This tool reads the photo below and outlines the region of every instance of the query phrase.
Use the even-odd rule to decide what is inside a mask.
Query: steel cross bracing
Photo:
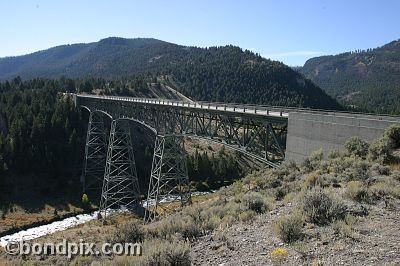
[[[97,109],[106,112],[114,117],[124,117],[131,118],[148,126],[154,129],[161,134],[170,134],[190,136],[200,138],[204,138],[221,143],[229,147],[240,151],[271,166],[276,167],[280,161],[284,160],[284,155],[286,142],[287,122],[287,117],[276,115],[267,115],[268,111],[264,113],[238,112],[228,107],[203,108],[203,105],[197,107],[193,104],[184,104],[178,105],[162,104],[161,100],[150,103],[125,100],[130,98],[122,98],[122,100],[118,100],[114,98],[92,97],[82,97],[77,94],[77,104],[95,110]]]
[[[85,153],[84,164],[81,180],[83,187],[83,191],[86,192],[90,190],[100,190],[104,175],[105,164],[106,160],[106,134],[104,126],[104,118],[102,113],[96,112],[90,112],[87,134],[85,149]]]
[[[112,121],[107,156],[100,207],[100,212],[105,219],[106,215],[106,212],[111,208],[119,207],[136,208],[140,202],[140,194],[137,173],[135,164],[130,131],[129,121],[124,119],[117,119]]]
[[[83,180],[89,173],[92,166],[88,166],[92,158],[97,162],[93,164],[100,173],[105,156],[91,156],[90,147],[97,152],[93,154],[101,154],[101,145],[105,146],[105,137],[100,137],[104,132],[104,124],[98,123],[100,114],[106,115],[112,119],[110,136],[106,160],[100,209],[105,217],[107,209],[119,206],[130,207],[139,202],[139,188],[133,153],[128,120],[132,120],[150,128],[156,136],[152,168],[146,206],[145,221],[151,221],[161,215],[191,202],[190,189],[183,143],[184,136],[206,139],[217,142],[246,154],[271,166],[276,167],[284,159],[287,125],[287,117],[281,112],[266,110],[257,111],[257,106],[250,110],[245,106],[241,107],[211,104],[174,102],[163,100],[136,99],[130,98],[89,96],[73,95],[76,105],[87,109],[91,114],[89,123]],[[173,203],[175,199],[179,202],[179,206]]]
[[[191,198],[188,174],[187,165],[183,141],[183,137],[172,135],[157,135],[155,143],[153,160],[145,214],[145,222],[150,222],[158,217],[169,213],[190,203],[191,203]],[[179,207],[174,203],[179,200]]]

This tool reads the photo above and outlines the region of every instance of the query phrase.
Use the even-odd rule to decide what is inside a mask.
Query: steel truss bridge
[[[138,123],[148,128],[155,136],[154,152],[150,179],[147,197],[145,220],[151,221],[164,212],[163,208],[170,208],[169,204],[161,203],[163,199],[179,201],[181,206],[191,202],[189,183],[183,141],[184,137],[205,139],[216,142],[243,153],[271,167],[277,167],[284,158],[288,120],[288,114],[287,109],[267,106],[198,102],[188,102],[160,99],[156,99],[72,94],[76,106],[86,109],[90,112],[85,151],[85,158],[82,177],[83,186],[85,191],[102,184],[102,190],[100,210],[105,218],[107,209],[119,206],[131,207],[136,205],[140,202],[138,179],[133,152],[131,133],[129,127],[130,122]],[[107,137],[104,121],[105,116],[111,120],[111,127]]]

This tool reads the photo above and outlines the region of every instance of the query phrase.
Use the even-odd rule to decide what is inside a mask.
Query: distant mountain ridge
[[[375,112],[400,114],[400,40],[396,40],[381,47],[364,51],[350,52],[329,56],[324,56],[313,58],[307,61],[302,68],[297,69],[306,77],[312,80],[329,94],[340,99],[347,105],[353,105],[362,110]]]
[[[183,46],[154,39],[143,38],[129,39],[111,37],[93,43],[65,45],[59,46],[27,55],[15,57],[0,58],[0,79],[11,79],[17,76],[27,79],[39,77],[48,78],[58,78],[63,76],[73,78],[93,77],[97,78],[112,79],[137,75],[167,76],[171,78],[171,82],[179,85],[174,89],[195,100],[220,101],[306,107],[329,109],[338,109],[342,107],[318,87],[298,73],[282,63],[266,59],[249,51],[231,45],[220,47],[200,48]]]
[[[107,78],[131,74],[135,72],[139,72],[151,67],[151,62],[147,62],[149,58],[158,56],[161,54],[168,57],[168,53],[176,53],[183,49],[183,47],[173,44],[153,39],[138,38],[136,39],[126,39],[114,37],[110,37],[95,43],[63,45],[26,55],[13,57],[0,58],[0,79],[9,79],[18,75],[25,79],[29,79],[37,77],[56,78],[63,76],[72,77],[95,76],[101,76]],[[119,67],[115,67],[116,62]],[[130,60],[134,57],[134,61]]]

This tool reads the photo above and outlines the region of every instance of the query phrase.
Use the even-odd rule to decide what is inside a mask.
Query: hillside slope
[[[392,127],[380,138],[369,144],[357,138],[350,139],[346,151],[333,153],[325,161],[320,151],[314,152],[300,165],[290,161],[277,169],[266,169],[255,171],[240,180],[211,194],[192,196],[193,205],[181,208],[176,204],[176,213],[171,212],[157,220],[143,225],[143,217],[125,212],[109,216],[106,223],[97,220],[29,241],[25,244],[42,243],[60,243],[66,239],[73,243],[83,239],[88,243],[94,243],[98,250],[103,243],[141,243],[143,250],[142,256],[121,256],[99,253],[95,256],[74,255],[71,259],[62,254],[38,256],[34,254],[27,254],[24,258],[24,263],[30,265],[169,265],[306,265],[399,265],[398,246],[400,235],[400,165],[394,153],[400,146],[399,127]],[[0,265],[21,265],[21,257],[7,255],[0,247]],[[392,159],[383,165],[381,159],[389,155]],[[386,147],[385,151],[376,146]],[[382,152],[378,158],[376,152]]]
[[[347,105],[354,105],[362,110],[367,111],[386,113],[400,113],[400,39],[375,49],[369,49],[366,51],[350,52],[332,56],[325,56],[313,58],[307,61],[304,66],[298,70],[314,82],[329,94],[340,99]]]
[[[244,51],[238,47],[230,46],[205,48],[187,47],[152,39],[126,39],[113,37],[105,39],[95,43],[83,44],[65,45],[23,56],[4,58],[0,59],[0,79],[11,79],[18,75],[25,79],[29,79],[37,77],[56,78],[63,76],[74,78],[99,77],[106,79],[113,79],[136,75],[149,75],[153,78],[163,76],[171,77],[170,82],[177,85],[174,89],[195,100],[220,101],[308,107],[330,109],[340,109],[340,105],[314,84],[282,63],[265,59],[260,56],[249,51]]]
[[[45,50],[22,56],[1,58],[0,61],[0,79],[7,79],[12,78],[18,75],[25,79],[29,79],[38,77],[55,78],[63,76],[72,77],[94,76],[108,78],[140,72],[150,69],[154,66],[156,61],[161,61],[168,60],[169,55],[180,53],[183,47],[154,39],[130,39],[116,38],[112,37],[94,43],[65,45],[59,46]]]

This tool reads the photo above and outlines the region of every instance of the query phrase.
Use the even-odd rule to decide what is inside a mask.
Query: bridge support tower
[[[106,151],[107,147],[105,130],[104,125],[104,118],[102,113],[94,111],[95,112],[90,112],[86,141],[85,150],[84,164],[81,179],[84,194],[85,193],[90,190],[100,190],[103,180],[105,167],[106,157]]]
[[[191,203],[191,197],[186,158],[184,147],[183,137],[174,135],[157,135],[155,142],[154,153],[147,200],[146,205],[145,222],[150,222],[154,220],[158,217],[169,213],[186,205]],[[176,202],[180,204],[177,206]]]
[[[107,213],[110,209],[123,207],[129,209],[137,208],[140,202],[140,194],[137,173],[134,158],[131,135],[130,133],[129,120],[123,119],[117,119],[112,121],[106,162],[100,206],[100,212],[103,218],[106,218]]]

